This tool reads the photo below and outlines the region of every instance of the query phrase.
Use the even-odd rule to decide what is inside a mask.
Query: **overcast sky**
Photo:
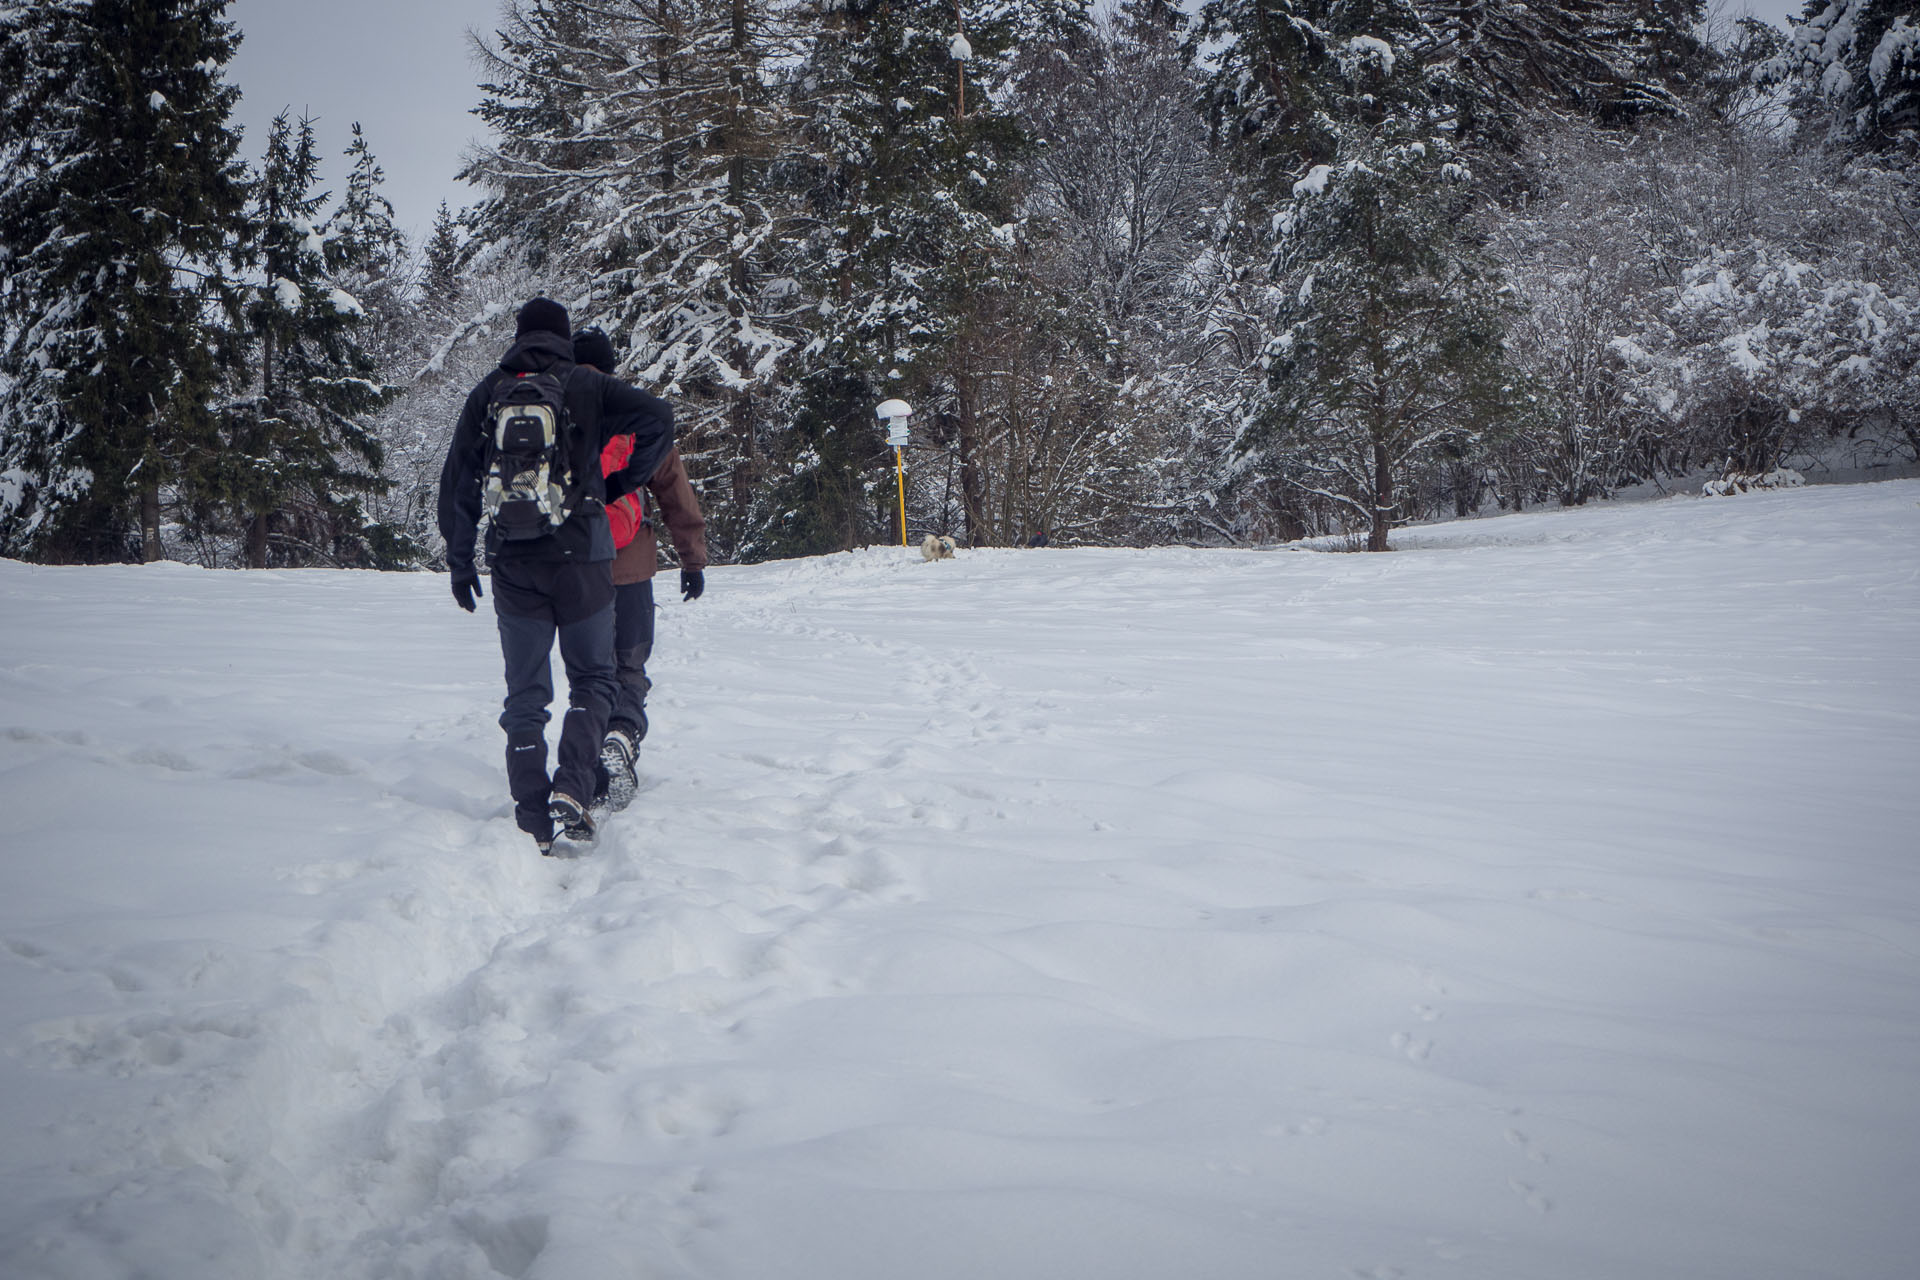
[[[385,192],[403,229],[417,237],[430,227],[437,204],[444,198],[456,209],[474,198],[474,190],[453,180],[463,148],[485,130],[471,111],[479,101],[467,32],[474,27],[490,33],[500,8],[499,0],[232,0],[227,14],[245,35],[228,75],[244,95],[235,115],[245,129],[244,154],[257,164],[273,117],[283,109],[315,116],[317,142],[327,162],[322,179],[337,197],[346,167],[341,159],[357,119],[386,174]]]
[[[345,167],[340,158],[358,120],[386,174],[386,191],[402,228],[417,238],[430,227],[437,203],[444,198],[456,209],[475,198],[474,190],[453,180],[463,149],[485,131],[471,111],[479,98],[467,31],[493,31],[501,0],[232,0],[228,13],[246,36],[228,74],[244,94],[237,115],[246,132],[245,154],[256,163],[263,151],[269,122],[283,108],[315,116],[317,140],[327,163],[321,177],[337,196]],[[1776,23],[1801,11],[1802,0],[1726,0]]]

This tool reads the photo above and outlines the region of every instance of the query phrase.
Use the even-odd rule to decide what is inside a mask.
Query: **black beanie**
[[[580,331],[573,338],[575,362],[590,365],[604,372],[613,373],[618,359],[608,334],[595,325]]]
[[[544,297],[536,297],[525,304],[517,313],[516,324],[516,336],[523,336],[533,331],[544,331],[553,333],[563,338],[569,338],[571,334],[567,310],[558,303]]]

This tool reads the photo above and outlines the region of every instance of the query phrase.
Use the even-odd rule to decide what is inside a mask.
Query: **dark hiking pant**
[[[614,647],[618,684],[609,723],[630,728],[637,741],[645,736],[646,722],[644,705],[652,683],[644,670],[653,646],[655,626],[655,601],[651,579],[615,587]]]
[[[507,734],[507,776],[518,826],[541,840],[553,837],[548,808],[551,791],[564,792],[586,806],[595,794],[600,747],[618,684],[613,653],[613,595],[609,565],[508,561],[493,565],[495,607],[505,667],[506,693],[499,722]],[[550,658],[556,637],[568,684],[568,708],[563,720],[557,767],[549,781],[545,731],[554,694]]]

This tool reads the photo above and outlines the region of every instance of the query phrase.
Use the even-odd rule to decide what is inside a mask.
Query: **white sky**
[[[441,198],[457,208],[474,198],[473,190],[453,180],[462,150],[484,130],[471,111],[480,99],[470,55],[469,29],[492,30],[501,0],[232,0],[229,14],[246,36],[228,73],[244,95],[236,116],[246,130],[245,154],[256,162],[264,146],[268,124],[282,108],[315,116],[318,142],[327,161],[322,178],[336,195],[345,168],[340,162],[353,122],[360,121],[386,173],[386,193],[404,230],[417,237],[426,231]],[[1801,11],[1801,0],[1726,0],[1729,10],[1745,9],[1778,24]]]

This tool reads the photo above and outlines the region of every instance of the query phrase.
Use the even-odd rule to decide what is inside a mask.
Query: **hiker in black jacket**
[[[664,400],[588,367],[576,367],[567,312],[555,301],[535,297],[517,313],[516,338],[499,363],[469,394],[455,429],[440,479],[437,521],[446,546],[454,598],[469,613],[482,593],[473,552],[497,429],[490,409],[515,380],[546,373],[559,380],[564,406],[561,437],[553,446],[552,471],[566,474],[565,501],[554,509],[558,523],[538,536],[507,538],[499,514],[489,521],[486,548],[508,687],[499,722],[507,735],[507,773],[518,826],[550,853],[557,825],[572,840],[591,841],[595,831],[588,810],[595,796],[602,738],[618,686],[614,655],[612,562],[615,552],[605,504],[643,487],[673,446],[672,412]],[[545,731],[553,696],[550,657],[556,635],[568,682],[569,705],[563,721],[557,768],[549,780]],[[634,450],[625,468],[604,477],[599,461],[613,424],[634,436]]]

